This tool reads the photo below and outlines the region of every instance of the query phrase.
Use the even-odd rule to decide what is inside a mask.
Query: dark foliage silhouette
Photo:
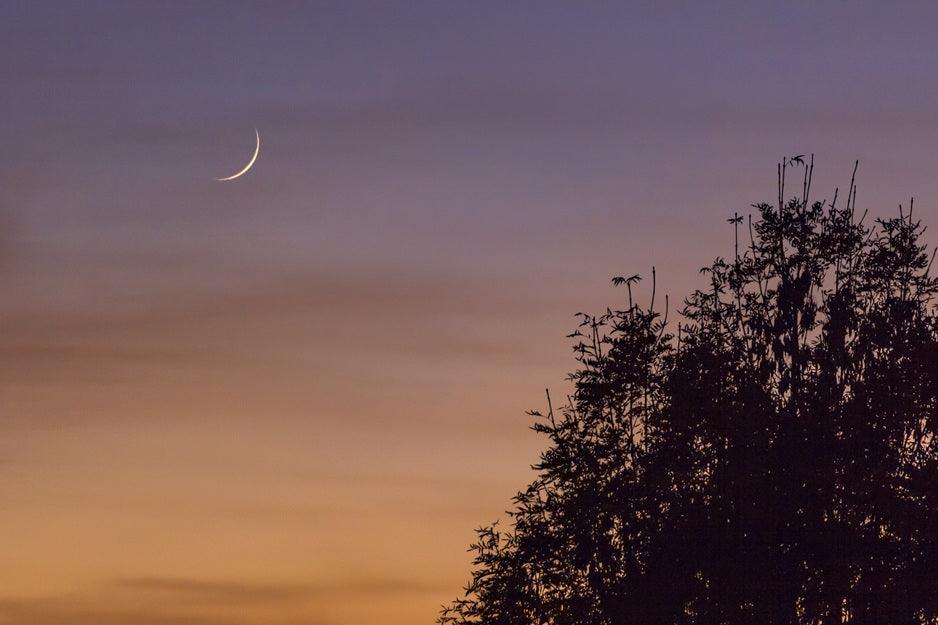
[[[938,323],[935,304],[938,282],[928,275],[934,255],[927,252],[912,207],[871,224],[855,213],[856,189],[852,180],[845,200],[809,200],[813,162],[800,156],[780,163],[778,200],[754,206],[755,216],[729,218],[736,244],[732,259],[718,258],[702,272],[708,285],[686,299],[679,322],[667,322],[667,302],[642,306],[631,299],[636,276],[613,279],[628,289],[628,307],[595,316],[582,314],[574,336],[579,369],[570,377],[575,390],[561,409],[537,413],[534,428],[550,441],[535,467],[537,478],[515,497],[507,531],[496,525],[479,529],[473,575],[463,597],[444,609],[438,622],[449,625],[778,624],[934,624],[938,622]],[[796,172],[800,195],[787,200],[784,179]]]

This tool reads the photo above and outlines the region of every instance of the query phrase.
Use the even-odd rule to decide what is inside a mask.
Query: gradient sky
[[[609,285],[611,275],[658,270],[659,288],[677,300],[697,282],[696,268],[733,248],[727,217],[775,194],[775,161],[785,155],[816,153],[815,193],[829,197],[860,158],[859,207],[884,216],[915,195],[920,216],[933,223],[938,195],[938,7],[781,2],[757,4],[444,2],[234,3],[43,2],[6,0],[0,4],[0,595],[0,624],[28,625],[406,625],[430,622],[467,579],[472,528],[498,518],[525,482],[540,445],[522,411],[542,405],[545,386],[561,394],[572,359],[565,336],[576,312],[615,305],[624,294]],[[252,153],[255,125],[263,138],[259,160],[250,174],[229,184],[211,180],[238,170]]]

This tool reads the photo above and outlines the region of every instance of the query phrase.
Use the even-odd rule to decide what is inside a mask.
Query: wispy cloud
[[[265,622],[281,625],[327,625],[332,606],[352,601],[363,602],[444,592],[446,586],[405,579],[375,578],[359,578],[303,584],[234,580],[152,576],[118,578],[108,583],[100,594],[86,593],[80,598],[62,596],[0,601],[0,625],[244,625],[257,623],[257,616],[249,620],[236,615],[240,613],[285,615],[266,617]]]
[[[479,280],[414,273],[400,273],[372,269],[330,274],[312,272],[261,280],[231,289],[215,288],[199,291],[181,289],[161,296],[155,294],[137,304],[120,299],[107,305],[108,295],[86,299],[87,309],[76,303],[66,314],[44,305],[2,315],[6,331],[0,342],[0,372],[6,382],[96,378],[106,380],[110,371],[128,372],[128,367],[200,367],[229,362],[239,351],[278,331],[314,341],[317,352],[337,355],[349,348],[374,355],[389,354],[406,357],[496,361],[524,359],[525,348],[500,334],[460,331],[470,319],[491,319],[510,324],[512,318],[530,320],[545,305],[545,298],[508,284],[487,284]],[[234,340],[223,336],[219,328],[241,328]],[[368,322],[380,318],[380,327]]]
[[[223,617],[176,613],[155,607],[147,609],[118,609],[110,608],[105,605],[93,605],[86,601],[54,600],[35,599],[26,601],[0,601],[0,623],[7,625],[184,625],[246,625],[244,620],[235,620]]]
[[[150,594],[173,595],[175,599],[184,598],[201,604],[230,603],[237,604],[294,601],[310,596],[310,589],[304,585],[195,579],[164,577],[134,577],[116,580],[115,586],[120,589],[129,590],[135,593]]]
[[[311,601],[324,598],[353,597],[364,600],[378,596],[435,593],[447,588],[443,585],[408,579],[376,578],[357,578],[301,584],[287,583],[270,583],[230,580],[215,580],[168,577],[132,577],[115,580],[115,587],[140,593],[154,593],[184,597],[207,604],[220,603],[241,603]]]

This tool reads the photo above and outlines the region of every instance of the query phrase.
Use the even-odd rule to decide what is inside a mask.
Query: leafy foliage
[[[703,271],[708,285],[688,297],[675,329],[652,303],[647,309],[632,302],[631,287],[639,277],[613,279],[629,288],[629,307],[595,316],[581,314],[574,347],[580,368],[571,376],[575,391],[562,409],[532,414],[549,443],[535,467],[537,478],[515,498],[508,532],[493,526],[480,529],[473,574],[464,596],[442,611],[441,625],[796,624],[938,624],[938,319],[934,305],[938,284],[929,274],[932,259],[921,240],[924,229],[909,210],[869,226],[855,213],[856,193],[852,180],[845,203],[809,201],[812,166],[800,157],[780,163],[778,202],[755,205],[756,219],[731,218],[737,245],[732,260],[719,258]],[[785,200],[785,176],[796,167],[804,171],[801,195]]]

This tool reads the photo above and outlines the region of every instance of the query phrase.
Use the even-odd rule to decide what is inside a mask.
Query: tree
[[[798,157],[780,163],[778,201],[755,205],[756,217],[730,219],[737,241],[732,259],[718,258],[703,271],[707,285],[687,298],[677,327],[652,305],[646,308],[634,302],[630,290],[638,277],[613,279],[628,288],[628,307],[594,316],[583,314],[573,335],[579,370],[571,375],[574,391],[560,410],[533,411],[534,429],[548,438],[532,483],[514,498],[509,530],[494,525],[478,530],[473,574],[464,596],[443,610],[438,622],[444,625],[805,624],[938,624],[938,321],[931,264],[913,208],[868,226],[856,212],[856,188],[852,180],[844,203],[809,200],[813,164]],[[798,197],[786,199],[785,177],[793,170],[803,174]]]

